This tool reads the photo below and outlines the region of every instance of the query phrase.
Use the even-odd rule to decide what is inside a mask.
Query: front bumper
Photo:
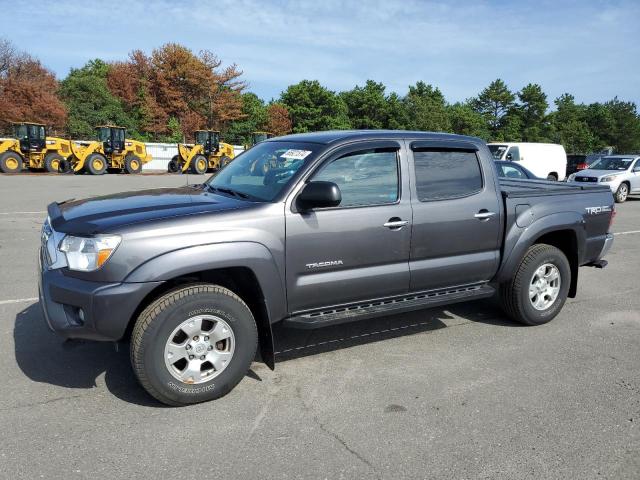
[[[41,254],[39,273],[39,296],[44,318],[50,329],[64,337],[108,341],[120,340],[124,335],[130,320],[143,299],[162,282],[128,283],[107,283],[86,281],[64,275],[62,269],[51,269],[43,268]]]

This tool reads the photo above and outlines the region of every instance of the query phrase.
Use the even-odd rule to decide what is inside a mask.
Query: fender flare
[[[204,271],[237,267],[247,268],[254,274],[262,293],[267,322],[262,322],[257,318],[260,337],[260,346],[262,357],[266,364],[273,369],[275,362],[275,352],[271,325],[286,316],[286,300],[284,279],[271,253],[264,245],[254,242],[230,242],[193,246],[171,251],[151,259],[139,266],[127,276],[124,282],[128,283],[169,281],[178,277]]]
[[[577,248],[575,261],[569,260],[572,265],[572,286],[571,291],[575,291],[577,283],[577,268],[580,264],[585,251],[586,239],[585,222],[582,216],[576,212],[559,212],[539,218],[525,228],[520,228],[514,223],[511,229],[505,233],[503,260],[499,270],[494,279],[498,283],[504,282],[513,276],[526,252],[540,236],[558,231],[569,230],[575,234]]]

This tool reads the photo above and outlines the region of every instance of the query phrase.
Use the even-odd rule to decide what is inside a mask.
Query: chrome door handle
[[[384,226],[391,229],[400,228],[407,225],[409,223],[408,221],[396,220],[391,221],[391,220],[382,225]]]
[[[482,211],[475,214],[474,217],[480,220],[484,220],[489,219],[497,214],[494,212]]]

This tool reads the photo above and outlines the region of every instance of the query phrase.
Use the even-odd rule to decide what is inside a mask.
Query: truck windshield
[[[488,145],[488,149],[489,148],[492,155],[495,160],[501,160],[503,156],[508,147],[505,145]]]
[[[592,164],[589,168],[595,170],[627,170],[630,166],[633,160],[632,158],[622,158],[608,157],[604,157]]]
[[[210,189],[252,200],[272,202],[290,182],[294,176],[303,165],[313,159],[320,146],[316,144],[291,142],[263,142],[246,151],[240,155],[206,182]]]

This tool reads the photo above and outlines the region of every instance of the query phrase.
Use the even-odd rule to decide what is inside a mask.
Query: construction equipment
[[[174,156],[168,165],[168,172],[173,173],[183,173],[188,172],[196,174],[203,174],[210,170],[214,171],[220,169],[233,160],[235,156],[233,146],[220,141],[220,132],[212,130],[199,130],[195,132],[195,144],[178,144],[178,155]]]
[[[66,170],[77,172],[85,171],[93,175],[103,175],[107,170],[117,172],[124,172],[135,175],[141,171],[143,165],[151,160],[151,155],[147,153],[145,143],[136,140],[126,139],[126,131],[124,127],[110,125],[96,126],[97,141],[89,142],[83,145],[79,143],[71,143],[72,155],[65,166]]]
[[[258,131],[256,132],[252,132],[252,138],[251,136],[252,142],[252,146],[274,137],[274,134],[273,134],[269,132],[262,131]]]
[[[66,139],[47,136],[47,130],[45,125],[32,122],[13,123],[15,138],[7,139],[0,141],[0,170],[4,173],[18,173],[25,167],[31,169],[44,169],[49,172],[58,172],[61,164],[71,153],[71,142]]]

